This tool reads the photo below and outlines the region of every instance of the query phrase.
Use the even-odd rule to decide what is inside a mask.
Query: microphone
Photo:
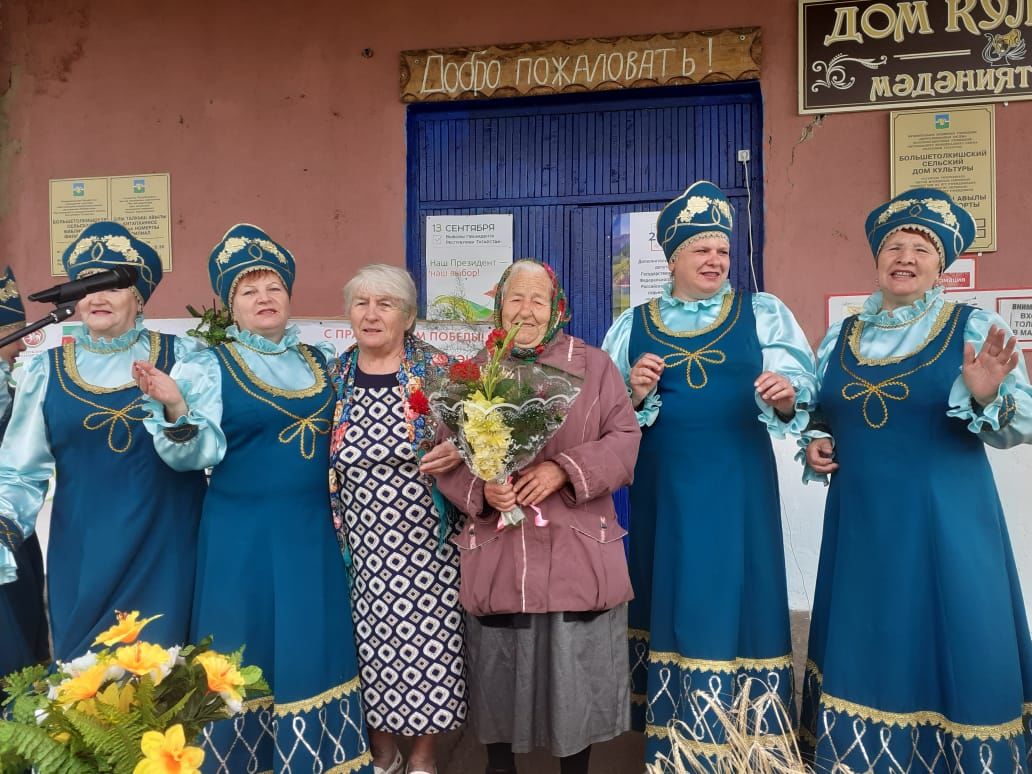
[[[137,271],[133,266],[121,265],[109,270],[102,271],[83,278],[63,283],[42,291],[37,292],[28,296],[30,301],[45,303],[62,304],[79,300],[86,296],[103,290],[127,288],[133,286],[137,278]]]

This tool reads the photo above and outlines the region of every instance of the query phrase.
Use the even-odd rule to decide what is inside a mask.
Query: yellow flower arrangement
[[[204,757],[203,751],[186,743],[197,738],[208,724],[231,717],[240,711],[244,700],[269,691],[258,666],[241,666],[242,650],[228,655],[212,651],[210,637],[195,645],[166,647],[138,640],[144,626],[158,616],[141,620],[138,611],[118,614],[118,622],[96,640],[122,646],[88,652],[69,662],[30,667],[6,677],[1,685],[11,698],[6,704],[10,719],[0,718],[0,769],[19,771],[29,768],[72,774],[197,774]]]
[[[521,324],[517,322],[509,330],[495,329],[488,336],[485,347],[487,358],[456,362],[449,368],[447,381],[435,385],[428,399],[430,408],[441,423],[455,434],[454,440],[460,455],[475,476],[485,482],[504,483],[515,472],[530,464],[564,421],[574,400],[579,392],[582,379],[550,366],[509,357]],[[497,530],[520,524],[526,515],[518,505],[499,514]],[[539,508],[534,507],[536,526],[547,526],[548,522]],[[540,356],[544,348],[540,346],[533,351]]]
[[[86,669],[77,676],[66,681],[59,686],[57,701],[63,705],[69,705],[92,698],[97,694],[107,675],[108,665],[104,663],[99,663]]]
[[[502,476],[511,438],[511,430],[505,423],[500,413],[492,410],[493,406],[504,402],[500,396],[489,400],[478,390],[463,403],[465,419],[465,437],[473,454],[471,470],[478,477],[487,481],[495,480]]]
[[[101,644],[107,647],[112,647],[117,644],[130,644],[135,642],[143,628],[149,623],[162,616],[154,616],[139,621],[139,611],[133,611],[128,613],[116,612],[117,621],[116,625],[103,632],[95,639],[94,644]]]
[[[174,657],[163,647],[144,642],[139,642],[120,648],[114,652],[114,663],[136,676],[150,675],[155,685],[160,684],[161,680],[167,675],[174,662]]]
[[[240,689],[245,683],[244,678],[232,661],[220,654],[209,651],[198,656],[196,660],[205,670],[209,690],[220,695],[228,702],[232,701],[239,703],[241,699]]]
[[[204,751],[197,747],[187,746],[183,726],[176,723],[164,733],[156,731],[148,731],[143,735],[140,746],[144,757],[135,767],[134,774],[197,774],[205,756]]]

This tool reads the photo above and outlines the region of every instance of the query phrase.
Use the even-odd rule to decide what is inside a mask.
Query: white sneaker
[[[396,750],[396,754],[393,761],[387,769],[384,769],[374,764],[373,769],[374,774],[402,774],[404,762],[402,754],[400,750]]]

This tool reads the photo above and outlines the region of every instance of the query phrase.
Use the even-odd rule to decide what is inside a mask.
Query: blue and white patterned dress
[[[463,724],[467,715],[466,674],[463,652],[463,619],[458,596],[458,550],[447,540],[438,548],[438,521],[431,492],[420,476],[405,416],[403,393],[396,374],[369,375],[356,367],[348,421],[342,444],[332,462],[336,473],[345,535],[351,559],[351,598],[366,720],[371,729],[412,736],[449,731]]]

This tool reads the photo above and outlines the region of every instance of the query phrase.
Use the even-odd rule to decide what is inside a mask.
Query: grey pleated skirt
[[[530,614],[527,628],[484,625],[478,618],[466,615],[467,664],[470,692],[470,723],[481,744],[509,742],[517,754],[544,747],[556,756],[573,755],[591,744],[611,739],[630,729],[630,693],[627,640],[627,608],[625,604],[589,620],[576,620],[562,613]]]

